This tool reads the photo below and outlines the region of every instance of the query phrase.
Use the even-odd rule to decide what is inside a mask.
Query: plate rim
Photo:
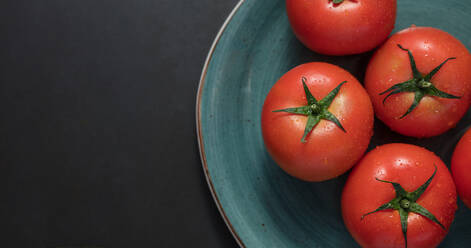
[[[230,13],[223,23],[214,39],[206,58],[199,81],[196,98],[196,131],[200,157],[203,171],[214,202],[216,203],[217,208],[227,227],[236,241],[239,246],[243,248],[247,248],[246,247],[239,235],[234,228],[232,224],[226,214],[217,195],[210,175],[204,150],[203,138],[201,124],[201,105],[202,91],[204,86],[209,65],[216,47],[219,42],[222,35],[226,29],[229,23],[245,1],[246,0],[239,0],[239,1]]]

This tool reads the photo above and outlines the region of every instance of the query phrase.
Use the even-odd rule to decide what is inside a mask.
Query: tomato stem
[[[418,87],[422,89],[430,88],[430,87],[434,85],[430,82],[428,82],[423,79],[418,82]]]
[[[387,203],[384,204],[375,210],[365,214],[360,218],[362,219],[366,216],[382,210],[398,210],[400,217],[402,230],[405,241],[405,247],[407,248],[407,234],[408,216],[410,212],[413,212],[423,216],[431,220],[445,230],[446,229],[438,220],[435,216],[426,209],[417,203],[416,202],[425,191],[428,187],[433,179],[437,171],[436,165],[434,164],[435,168],[434,172],[428,180],[414,191],[412,192],[407,192],[399,183],[387,181],[376,178],[376,180],[381,182],[393,184],[392,185],[394,188],[396,193],[396,197]]]
[[[310,91],[306,84],[306,78],[302,76],[302,82],[308,105],[299,107],[289,108],[272,111],[275,112],[286,112],[296,114],[304,115],[308,117],[305,128],[304,133],[301,139],[302,144],[306,142],[306,137],[312,130],[320,121],[322,119],[328,120],[334,122],[343,132],[347,132],[343,127],[340,122],[328,109],[329,107],[340,90],[341,86],[348,81],[344,81],[341,83],[324,97],[321,101],[317,101]]]
[[[452,95],[445,92],[439,90],[435,87],[431,81],[432,77],[441,69],[443,65],[450,60],[457,59],[453,57],[448,58],[426,75],[424,76],[419,72],[416,66],[415,60],[410,50],[402,47],[400,44],[397,44],[400,49],[407,52],[408,54],[413,76],[412,78],[404,82],[396,84],[391,87],[378,95],[382,95],[388,93],[383,100],[383,104],[385,104],[385,101],[392,95],[404,92],[411,92],[415,93],[414,100],[412,104],[409,108],[406,113],[401,116],[400,119],[404,118],[416,108],[424,96],[434,96],[443,98],[454,99],[459,99],[459,96]]]
[[[404,198],[400,201],[400,206],[405,209],[408,209],[410,206],[410,201],[408,199]]]

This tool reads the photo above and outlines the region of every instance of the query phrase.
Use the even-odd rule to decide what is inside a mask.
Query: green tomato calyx
[[[342,131],[346,132],[340,122],[328,109],[331,104],[338,93],[342,85],[348,81],[345,81],[341,83],[324,97],[321,101],[317,101],[310,91],[305,82],[306,78],[302,76],[302,81],[304,90],[308,104],[306,106],[290,108],[283,109],[272,111],[275,112],[286,112],[294,114],[298,114],[307,116],[308,118],[304,132],[301,142],[304,143],[306,142],[306,137],[312,130],[320,121],[322,119],[328,120],[334,122]]]
[[[340,4],[345,0],[332,0],[334,4]]]
[[[431,177],[423,184],[414,191],[412,192],[407,192],[399,183],[387,181],[376,178],[376,180],[381,182],[388,183],[392,184],[396,194],[396,197],[387,203],[384,204],[375,210],[365,214],[360,218],[362,219],[366,216],[382,210],[398,210],[400,216],[402,231],[404,236],[405,242],[405,247],[407,248],[407,234],[408,216],[410,212],[413,212],[423,216],[429,219],[440,226],[442,229],[446,230],[446,228],[440,223],[436,217],[425,208],[420,205],[416,202],[425,191],[428,187],[433,179],[437,171],[436,165],[434,163],[435,170]]]
[[[412,79],[406,81],[401,83],[398,83],[381,93],[378,95],[383,95],[388,93],[383,100],[383,104],[392,95],[404,92],[411,92],[415,93],[414,101],[407,111],[399,118],[402,119],[410,113],[416,108],[423,97],[427,95],[450,99],[459,99],[459,96],[452,95],[437,89],[431,81],[432,77],[450,60],[457,59],[453,57],[448,58],[430,72],[424,76],[418,71],[414,58],[410,50],[403,48],[399,43],[398,45],[399,48],[404,51],[407,51],[413,75]]]

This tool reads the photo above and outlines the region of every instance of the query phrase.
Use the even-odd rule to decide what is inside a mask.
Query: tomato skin
[[[355,0],[357,1],[346,0],[339,4],[335,4],[330,0],[286,0],[286,7],[287,13],[292,29],[299,40],[310,49],[319,53],[331,55],[341,55],[356,54],[371,50],[383,42],[391,32],[394,27],[396,15],[396,0]]]
[[[357,242],[363,247],[405,247],[404,237],[402,232],[399,214],[397,210],[384,210],[365,216],[362,221],[361,216],[368,212],[372,211],[395,197],[395,192],[391,184],[378,181],[374,178],[396,182],[402,185],[406,191],[414,191],[426,181],[435,171],[434,163],[437,167],[437,173],[427,189],[416,202],[431,212],[445,227],[447,231],[443,230],[439,225],[424,217],[414,213],[410,213],[408,219],[407,239],[409,248],[418,247],[428,248],[437,246],[444,238],[454,218],[454,214],[457,208],[455,186],[451,176],[445,164],[433,153],[423,148],[414,145],[397,143],[380,146],[366,154],[363,158],[353,169],[343,189],[341,202],[343,219],[347,228]]]
[[[272,88],[265,99],[262,112],[261,121],[263,139],[268,152],[277,164],[290,175],[306,181],[322,181],[336,177],[350,169],[366,150],[371,137],[374,117],[372,105],[366,92],[359,82],[348,72],[341,68],[327,63],[314,62],[298,66],[284,74]],[[305,143],[301,142],[307,120],[306,116],[280,112],[271,112],[275,110],[308,105],[302,83],[302,77],[306,77],[306,83],[315,98],[319,101],[343,81],[348,81],[340,89],[339,93],[334,99],[328,110],[336,116],[346,130],[346,134],[331,121],[321,120],[313,129],[307,137]]]
[[[454,127],[466,112],[470,103],[471,81],[471,55],[463,44],[448,33],[435,28],[425,27],[410,27],[395,34],[379,48],[372,58],[367,68],[365,79],[365,85],[374,106],[376,116],[394,131],[407,136],[420,137],[429,137],[441,134]],[[448,61],[431,80],[436,88],[452,95],[460,96],[460,99],[449,99],[429,96],[425,96],[414,110],[404,118],[400,118],[412,104],[414,97],[414,93],[406,92],[393,95],[383,103],[384,95],[378,95],[395,84],[407,81],[412,78],[412,72],[407,52],[400,49],[396,44],[400,44],[405,48],[410,49],[414,57],[419,71],[424,74],[428,73],[450,56],[458,58]]]
[[[460,140],[455,148],[452,158],[451,167],[452,174],[455,182],[458,194],[467,207],[471,209],[471,129],[468,129]]]

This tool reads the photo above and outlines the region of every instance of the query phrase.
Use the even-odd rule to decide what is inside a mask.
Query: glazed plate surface
[[[324,61],[347,69],[362,83],[368,61],[373,52],[358,55],[339,57],[319,55],[305,48],[295,37],[290,29],[283,0],[245,0],[238,4],[222,28],[210,52],[201,78],[196,109],[198,138],[203,166],[210,188],[223,217],[238,243],[243,247],[354,247],[358,246],[345,228],[341,217],[340,204],[341,191],[348,174],[322,183],[307,183],[291,177],[278,168],[265,150],[261,133],[260,115],[265,97],[274,83],[287,71],[300,64],[313,61]],[[471,46],[471,6],[467,1],[417,0],[398,0],[398,15],[393,33],[412,25],[437,27],[444,30],[456,37],[470,50]],[[426,139],[407,138],[392,132],[377,119],[369,149],[382,144],[397,142],[416,144],[427,148],[440,156],[448,166],[454,146],[471,122],[471,114],[469,111],[457,126],[443,135]],[[471,242],[471,211],[459,200],[455,220],[447,237],[439,247],[467,247]]]

